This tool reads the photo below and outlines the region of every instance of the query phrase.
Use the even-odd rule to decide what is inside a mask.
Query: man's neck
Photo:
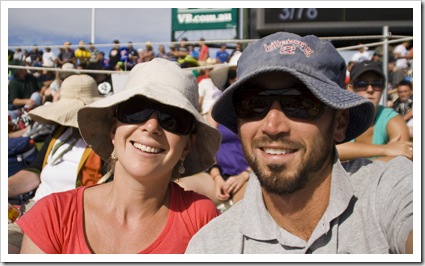
[[[286,230],[290,233],[297,236],[306,241],[310,238],[317,224],[323,215],[329,203],[331,178],[330,174],[325,177],[318,180],[316,180],[304,188],[289,195],[282,195],[270,194],[263,189],[263,197],[266,207],[273,218],[278,225]]]

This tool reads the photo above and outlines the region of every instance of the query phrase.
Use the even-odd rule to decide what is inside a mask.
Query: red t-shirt
[[[87,254],[91,253],[85,238],[83,219],[83,194],[85,187],[80,187],[75,189],[58,193],[54,193],[39,200],[32,208],[16,221],[24,233],[44,252],[50,254],[58,253],[67,254]],[[219,213],[212,201],[201,195],[191,191],[184,191],[180,186],[173,182],[171,182],[170,208],[166,224],[158,238],[145,249],[138,253],[145,254],[151,253],[160,254],[180,254],[184,253],[191,238],[198,230],[212,219],[216,217]]]

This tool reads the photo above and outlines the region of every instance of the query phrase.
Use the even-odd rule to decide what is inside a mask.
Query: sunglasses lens
[[[360,88],[367,88],[369,84],[367,81],[356,81],[353,85],[355,86],[353,87]]]
[[[375,80],[377,81],[373,81],[371,84],[374,89],[376,88],[377,89],[382,89],[384,86],[384,82],[381,80]]]
[[[375,91],[379,91],[383,89],[384,87],[384,81],[380,80],[375,80],[371,82],[365,81],[366,80],[362,80],[358,81],[355,81],[353,84],[355,90],[360,91],[367,90],[370,84]]]
[[[155,111],[157,113],[160,126],[165,130],[177,134],[187,135],[194,130],[195,124],[195,118],[189,113],[181,109],[154,103],[140,97],[135,97],[122,104],[121,103],[117,109],[116,117],[120,122],[128,124],[137,124],[146,122]]]
[[[264,117],[269,108],[271,103],[270,99],[258,96],[258,91],[246,91],[240,90],[236,91],[233,98],[236,115],[238,118],[245,119],[252,118],[250,119],[260,118]]]
[[[309,120],[316,119],[323,113],[324,107],[323,109],[324,104],[317,99],[308,89],[284,89],[282,90],[268,90],[264,91],[258,90],[242,90],[236,91],[233,97],[236,116],[242,119],[257,119],[265,117],[273,101],[278,100],[285,115],[295,118],[305,119]]]

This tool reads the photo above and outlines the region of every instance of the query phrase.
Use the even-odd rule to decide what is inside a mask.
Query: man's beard
[[[244,145],[244,152],[246,155],[246,159],[256,175],[261,185],[267,192],[278,195],[288,195],[300,190],[306,186],[316,175],[321,175],[324,165],[332,161],[333,156],[329,156],[329,154],[333,154],[333,149],[332,145],[323,146],[317,145],[316,151],[301,155],[301,161],[296,166],[285,163],[283,164],[269,164],[261,166],[260,163],[254,155],[248,156]],[[295,142],[290,142],[284,139],[278,141],[282,143],[291,143],[292,147],[297,147],[299,152],[306,150],[302,144]],[[253,146],[258,148],[258,143],[266,143],[271,141],[267,136],[253,141]],[[292,168],[289,174],[288,169]]]

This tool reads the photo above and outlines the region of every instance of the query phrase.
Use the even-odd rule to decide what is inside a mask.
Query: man
[[[397,90],[398,98],[394,102],[393,108],[397,112],[402,116],[404,121],[406,121],[406,124],[409,130],[409,137],[413,139],[413,90],[412,83],[406,80],[402,80],[404,81],[399,82],[397,86]]]
[[[369,127],[373,119],[374,105],[369,100],[343,89],[346,69],[344,60],[328,41],[322,41],[314,36],[301,37],[295,34],[279,32],[265,37],[247,47],[238,61],[238,80],[225,91],[213,107],[212,114],[213,118],[239,135],[247,161],[253,170],[243,199],[201,229],[191,240],[185,253],[392,253],[413,252],[412,162],[402,156],[387,163],[370,161],[365,159],[353,160],[343,166],[339,160],[335,145],[355,138]]]

